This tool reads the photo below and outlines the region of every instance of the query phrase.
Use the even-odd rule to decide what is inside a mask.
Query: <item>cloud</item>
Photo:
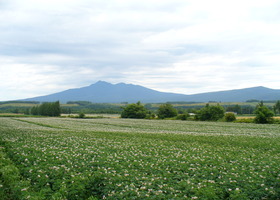
[[[231,1],[215,0],[211,1],[201,0],[154,0],[150,1],[146,0],[139,1],[111,0],[105,1],[93,0],[28,0],[24,1],[16,0],[0,1],[0,67],[1,71],[0,78],[6,82],[0,87],[1,95],[0,100],[21,98],[51,93],[70,88],[86,86],[100,80],[110,81],[114,83],[123,82],[139,84],[163,91],[193,93],[247,87],[261,85],[276,88],[280,88],[276,75],[279,67],[280,4],[278,0],[266,0]]]

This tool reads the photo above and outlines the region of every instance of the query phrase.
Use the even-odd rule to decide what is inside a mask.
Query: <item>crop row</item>
[[[7,155],[13,162],[25,183],[18,186],[18,199],[160,199],[280,199],[280,175],[279,171],[280,155],[279,139],[280,131],[276,125],[258,125],[196,122],[134,120],[112,119],[94,119],[90,120],[51,118],[25,118],[21,119],[0,119],[1,135],[2,146],[6,148]],[[8,184],[2,184],[2,188],[8,188]]]

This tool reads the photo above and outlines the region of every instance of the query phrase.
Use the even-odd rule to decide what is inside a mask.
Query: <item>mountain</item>
[[[267,88],[266,87],[258,86],[260,87],[255,87],[242,89],[238,89],[225,91],[213,92],[197,94],[192,95],[188,95],[188,101],[198,101],[198,100],[202,102],[215,101],[220,102],[244,102],[248,100],[261,100],[268,101],[279,100],[280,98],[280,90]]]
[[[174,101],[178,101],[184,100],[186,95],[160,92],[155,90],[150,89],[137,85],[127,84],[123,83],[113,84],[106,82],[102,81],[98,81],[98,82],[89,86],[75,89],[71,89],[64,91],[44,96],[26,99],[25,100],[31,101],[50,102],[59,100],[59,101],[64,103],[68,101],[88,101],[96,103],[106,103],[135,102],[140,101],[144,103],[147,102],[151,103],[158,102]]]
[[[214,101],[223,102],[241,102],[252,99],[261,100],[280,100],[280,90],[271,89],[263,87],[257,87],[233,90],[214,92],[196,94],[190,95],[171,93],[161,92],[147,88],[137,85],[121,83],[116,84],[112,84],[107,82],[102,81],[98,81],[98,82],[89,86],[80,88],[72,89],[44,96],[37,97],[25,99],[27,101],[31,101],[50,102],[59,100],[60,102],[65,103],[68,101],[88,101],[96,103],[113,103],[128,102],[130,103],[140,101],[143,103],[156,103],[182,101],[191,102],[189,101],[202,102]]]

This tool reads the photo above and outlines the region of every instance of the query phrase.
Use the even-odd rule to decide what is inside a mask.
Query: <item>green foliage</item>
[[[100,103],[93,103],[81,101],[75,101],[71,102],[67,102],[70,103],[65,105],[62,107],[68,109],[70,108],[71,109],[71,113],[78,113],[83,112],[89,114],[99,114],[103,113],[110,114],[120,114],[122,111],[121,106],[118,104]],[[69,110],[64,110],[63,114],[64,113],[69,113]],[[73,106],[74,105],[76,106]]]
[[[254,119],[252,118],[239,118],[241,119],[235,119],[237,120],[233,122],[240,123],[254,123]]]
[[[146,119],[155,119],[156,118],[156,114],[150,111],[148,111],[148,113],[145,118]]]
[[[232,122],[236,120],[236,117],[234,113],[230,112],[227,113],[226,112],[224,117],[226,122]]]
[[[273,123],[273,118],[274,114],[273,113],[268,107],[263,104],[263,102],[260,102],[257,106],[255,112],[256,116],[254,120],[256,124],[257,123],[262,124]]]
[[[16,119],[2,118],[0,122],[0,149],[5,155],[0,154],[0,192],[2,200],[33,199],[43,200],[54,199],[66,199],[70,200],[85,199],[91,200],[104,199],[110,200],[123,199],[220,199],[226,200],[265,199],[279,199],[280,194],[279,179],[279,154],[280,130],[278,125],[244,124],[217,122],[205,122],[162,120],[150,120],[96,119],[82,120],[62,118],[24,118],[25,123]]]
[[[273,107],[275,114],[278,114],[276,113],[280,114],[280,100],[278,100]]]
[[[91,102],[87,101],[68,101],[67,104],[77,104],[81,106],[87,106],[93,104]]]
[[[216,105],[211,105],[207,104],[206,106],[199,111],[195,117],[196,120],[205,121],[218,121],[218,120],[223,118],[225,112],[223,107],[218,104],[215,106]]]
[[[58,100],[57,102],[49,103],[47,102],[42,104],[38,106],[34,106],[31,110],[31,114],[34,115],[50,116],[54,117],[55,116],[60,116],[61,112],[60,104]]]
[[[80,112],[78,118],[85,118],[85,114],[82,112]]]
[[[7,104],[38,104],[41,102],[35,101],[3,101],[5,102],[0,102],[0,105]]]
[[[139,102],[135,103],[137,104],[132,103],[134,104],[128,104],[127,106],[123,108],[123,110],[121,114],[121,118],[131,118],[142,119],[146,118],[146,116],[148,113],[147,109]]]
[[[231,106],[226,106],[226,111],[229,112],[233,112],[238,114],[242,114],[242,107],[239,105],[229,105]]]
[[[159,119],[170,118],[177,116],[178,112],[171,104],[167,103],[168,104],[164,104],[160,105],[157,112],[158,116]]]
[[[4,150],[6,145],[9,146],[4,142],[0,141],[0,196],[2,200],[9,200],[13,199],[17,200],[18,199],[24,199],[32,193],[32,191],[27,189],[30,187],[30,186],[28,181],[23,181],[21,176],[20,175],[20,171],[8,157],[8,156]]]
[[[176,119],[181,120],[186,120],[191,116],[187,113],[181,113],[183,114],[178,114],[176,118]]]

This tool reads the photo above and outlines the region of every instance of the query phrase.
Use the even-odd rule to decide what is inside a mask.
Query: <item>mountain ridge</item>
[[[85,87],[69,89],[64,91],[42,96],[24,99],[22,101],[38,101],[42,102],[59,101],[65,103],[69,101],[89,101],[95,103],[117,103],[126,102],[131,103],[139,101],[143,103],[160,103],[180,101],[191,102],[207,102],[211,101],[224,102],[242,102],[253,99],[260,100],[280,100],[280,90],[267,88],[262,86],[240,89],[229,90],[194,94],[190,95],[166,92],[162,92],[144,87],[139,85],[120,83],[114,84],[103,81],[99,81],[95,83]]]

